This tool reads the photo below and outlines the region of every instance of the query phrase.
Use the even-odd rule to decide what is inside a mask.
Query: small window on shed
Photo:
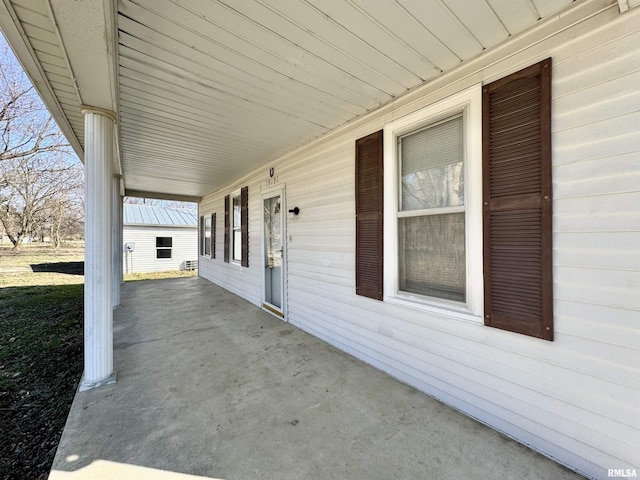
[[[156,237],[156,259],[172,259],[172,237]]]

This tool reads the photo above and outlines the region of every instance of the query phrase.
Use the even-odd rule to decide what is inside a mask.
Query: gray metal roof
[[[167,226],[190,227],[197,228],[197,213],[185,209],[171,208],[159,206],[146,205],[124,204],[123,225],[130,225]]]

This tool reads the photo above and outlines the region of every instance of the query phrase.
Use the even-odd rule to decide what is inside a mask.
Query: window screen
[[[401,291],[451,300],[464,302],[466,277],[465,272],[465,230],[464,213],[420,216],[401,218],[398,226],[400,259],[399,285]]]

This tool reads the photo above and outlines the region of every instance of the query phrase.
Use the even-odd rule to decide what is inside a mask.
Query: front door
[[[263,308],[284,319],[284,239],[284,214],[282,202],[282,193],[278,192],[263,197],[264,252],[264,293]]]

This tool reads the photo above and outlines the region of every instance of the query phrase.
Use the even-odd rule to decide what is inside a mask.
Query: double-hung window
[[[460,113],[398,138],[399,187],[397,221],[398,237],[398,291],[462,302],[466,299],[464,172],[463,113]]]
[[[242,227],[241,204],[240,192],[232,197],[232,249],[231,247],[232,255],[232,260],[235,262],[241,262],[242,258]]]
[[[385,153],[384,158],[385,235],[384,256],[385,300],[428,308],[442,308],[472,315],[479,322],[482,309],[482,245],[478,239],[482,237],[481,118],[481,89],[476,86],[387,125],[384,132]]]
[[[203,243],[204,255],[209,256],[211,255],[211,233],[212,229],[211,216],[206,216],[208,217],[204,217],[204,234]]]
[[[228,263],[231,261],[245,267],[249,266],[248,206],[248,187],[244,186],[239,191],[224,197],[224,261]]]
[[[172,259],[172,237],[156,237],[156,259]]]
[[[356,196],[356,291],[358,295],[414,307],[448,316],[474,321],[493,327],[549,340],[553,339],[551,104],[551,58],[492,82],[472,87],[385,125],[385,129],[355,140]]]

